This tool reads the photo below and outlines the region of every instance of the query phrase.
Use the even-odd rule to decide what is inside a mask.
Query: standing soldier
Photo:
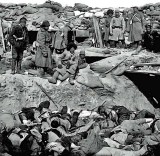
[[[37,40],[36,38],[37,44],[37,50],[35,58],[35,63],[38,68],[39,73],[42,78],[48,71],[48,69],[52,69],[53,66],[52,65],[53,61],[52,63],[52,56],[50,46],[51,40],[51,36],[49,32],[48,32],[50,24],[49,21],[45,20],[42,24],[37,34]]]
[[[12,61],[11,74],[15,74],[15,69],[18,74],[22,73],[21,72],[21,65],[23,57],[23,52],[27,47],[29,43],[28,32],[26,25],[26,23],[27,19],[24,17],[22,17],[19,22],[19,24],[14,26],[9,36],[9,42],[11,43],[12,47]]]
[[[126,30],[130,33],[129,34],[128,40],[132,43],[137,43],[137,48],[136,53],[137,53],[141,50],[142,46],[141,43],[142,45],[142,36],[144,29],[144,18],[142,14],[140,12],[139,14],[138,7],[133,7],[133,15],[129,18],[128,23],[128,30]]]
[[[110,34],[109,38],[114,44],[115,46],[115,43],[118,43],[118,47],[120,47],[122,44],[123,39],[124,40],[125,24],[124,18],[121,16],[120,17],[120,12],[119,10],[115,10],[115,17],[112,18],[110,25]]]
[[[104,12],[104,21],[105,19],[104,24],[104,36],[103,40],[104,38],[104,43],[106,47],[110,47],[110,46],[109,42],[110,44],[109,40],[110,28],[110,23],[113,17],[113,12],[114,14],[113,10],[110,9],[106,12]]]

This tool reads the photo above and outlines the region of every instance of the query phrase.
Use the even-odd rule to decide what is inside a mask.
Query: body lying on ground
[[[28,156],[33,155],[40,155],[47,156],[51,155],[70,156],[78,156],[76,155],[84,156],[88,155],[103,156],[138,156],[150,154],[157,156],[160,139],[160,120],[153,114],[145,110],[138,112],[134,112],[134,118],[133,116],[133,112],[130,111],[130,119],[126,120],[126,113],[128,109],[122,106],[117,106],[110,109],[106,109],[102,106],[98,108],[98,112],[85,111],[81,110],[71,110],[65,106],[60,110],[56,111],[50,111],[50,101],[42,101],[38,107],[24,108],[19,112],[13,114],[8,112],[2,111],[0,117],[1,123],[0,127],[1,133],[0,149],[1,153],[7,153],[14,156],[19,155],[24,155]],[[119,117],[121,117],[121,125],[117,122]]]

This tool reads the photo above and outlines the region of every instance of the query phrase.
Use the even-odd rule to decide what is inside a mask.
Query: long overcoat
[[[40,28],[39,32],[38,30],[37,39],[38,45],[35,59],[35,63],[37,67],[43,67],[41,68],[45,67],[52,68],[52,62],[51,51],[49,47],[49,46],[51,42],[51,36],[49,32],[42,28]]]

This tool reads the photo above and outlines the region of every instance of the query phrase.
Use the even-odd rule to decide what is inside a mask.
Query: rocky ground
[[[2,74],[6,73],[6,71],[10,69],[11,64],[9,63],[5,63],[5,60],[1,60],[3,61],[0,61],[0,74]]]
[[[117,76],[117,74],[123,70],[128,68],[135,63],[148,61],[151,62],[159,62],[159,55],[151,53],[142,52],[137,56],[131,56],[131,52],[121,52],[121,54],[101,60],[90,65],[90,67],[80,71],[76,79],[77,81],[73,87],[67,81],[62,83],[59,85],[50,84],[47,79],[43,79],[38,77],[34,77],[30,75],[23,75],[15,74],[17,75],[6,74],[0,74],[0,108],[7,111],[11,111],[15,112],[19,110],[23,107],[38,106],[39,103],[44,100],[49,100],[46,96],[40,89],[36,84],[36,82],[44,87],[47,92],[52,98],[55,103],[60,107],[66,105],[71,108],[78,109],[92,109],[97,106],[99,106],[105,99],[106,101],[105,106],[108,107],[115,105],[122,105],[128,108],[128,109],[136,111],[137,110],[147,109],[151,112],[154,112],[154,108],[147,99],[127,77],[123,76]],[[127,61],[121,65],[115,70],[111,73],[107,74],[103,79],[99,74],[99,71],[96,69],[103,69],[107,70],[112,67],[125,58],[128,57]],[[9,69],[10,64],[2,59],[1,64],[1,73]],[[55,110],[56,108],[52,102],[51,109]],[[94,67],[94,72],[92,71]],[[87,87],[91,85],[91,87]]]

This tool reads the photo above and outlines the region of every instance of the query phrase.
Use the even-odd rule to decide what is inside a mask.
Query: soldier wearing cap
[[[149,24],[148,24],[145,26],[146,30],[143,36],[143,46],[146,50],[151,52],[152,51],[157,52],[155,51],[159,51],[159,47],[158,49],[159,45],[158,47],[159,43],[159,42],[158,38],[159,40],[159,35],[157,31],[153,31],[152,28],[153,27]],[[157,40],[158,42],[158,46],[157,44]]]
[[[146,48],[147,51],[152,51],[153,49],[153,42],[152,29],[151,31],[152,26],[149,24],[148,24],[145,26],[146,30],[146,31],[143,36],[143,47]]]
[[[86,61],[85,55],[85,51],[83,50],[81,50],[79,55],[78,64],[78,69],[82,69],[87,67],[88,65]]]
[[[50,48],[51,40],[51,36],[49,32],[48,32],[50,24],[49,21],[45,20],[42,24],[40,29],[37,34],[37,40],[36,40],[38,44],[37,45],[37,50],[35,58],[35,63],[38,68],[39,74],[43,77],[47,71],[53,67],[52,64],[51,50]]]
[[[18,25],[16,25],[13,27],[11,32],[9,36],[9,42],[11,43],[12,47],[12,62],[11,73],[14,74],[15,74],[16,71],[19,75],[21,72],[21,65],[23,57],[23,52],[27,47],[29,43],[28,32],[26,25],[26,23],[27,19],[24,17],[23,16],[20,20]]]
[[[138,45],[137,48],[136,53],[137,53],[141,50],[142,46],[141,43],[142,45],[142,35],[144,31],[144,18],[142,14],[138,11],[138,7],[136,6],[134,6],[133,9],[133,13],[129,19],[128,22],[127,26],[127,30],[129,33],[129,35],[128,40],[132,43],[136,43]]]
[[[114,14],[113,10],[109,9],[109,10],[104,12],[104,37],[103,35],[104,45],[108,47],[110,46],[109,42],[110,43],[109,39],[110,29],[110,24],[111,20],[113,17],[113,12]]]
[[[112,18],[110,25],[110,33],[109,40],[113,41],[111,42],[115,44],[115,43],[119,43],[118,44],[119,47],[121,43],[122,46],[122,41],[124,40],[125,24],[124,18],[121,16],[120,17],[120,12],[119,10],[115,10],[115,17]]]

